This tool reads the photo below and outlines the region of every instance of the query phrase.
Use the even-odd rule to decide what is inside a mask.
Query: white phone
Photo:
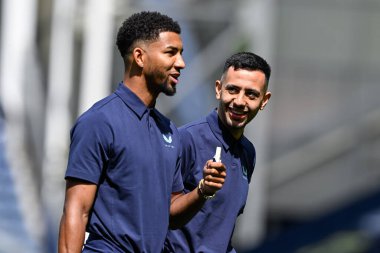
[[[213,161],[216,162],[221,162],[221,147],[216,147],[215,156],[214,154]]]

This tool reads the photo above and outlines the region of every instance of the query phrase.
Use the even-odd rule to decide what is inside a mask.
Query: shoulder
[[[205,118],[200,118],[200,119],[193,121],[182,126],[178,128],[179,133],[181,137],[181,140],[185,142],[191,140],[195,139],[203,135],[203,132],[207,129],[209,129],[207,121],[206,122]]]
[[[114,93],[100,100],[95,103],[86,111],[79,117],[79,119],[83,118],[87,119],[88,118],[93,118],[99,115],[103,114],[107,114],[107,112],[113,110],[112,107],[114,107],[118,104],[120,99]]]
[[[79,116],[76,121],[71,131],[77,130],[75,131],[81,130],[87,132],[96,131],[100,129],[111,128],[113,120],[111,119],[116,115],[113,113],[116,109],[113,109],[121,106],[116,106],[113,104],[118,103],[117,97],[113,94],[97,102],[91,107],[86,111]]]
[[[204,125],[209,125],[204,117],[186,124],[178,128],[178,129],[181,134],[184,133],[190,133],[199,131],[199,129],[202,129],[206,126]]]

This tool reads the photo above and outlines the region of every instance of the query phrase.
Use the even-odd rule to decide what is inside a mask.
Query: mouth
[[[180,74],[181,73],[171,73],[173,74],[169,74],[170,79],[171,79],[174,84],[177,84],[179,80],[178,81]]]
[[[243,110],[239,110],[235,108],[230,108],[228,109],[230,117],[232,120],[241,121],[245,119],[248,113],[249,112],[247,112]]]

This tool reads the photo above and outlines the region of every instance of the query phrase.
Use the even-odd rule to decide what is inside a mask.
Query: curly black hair
[[[223,73],[227,73],[225,72],[232,66],[235,70],[239,69],[254,70],[259,70],[263,72],[265,74],[267,86],[269,81],[271,73],[271,68],[269,64],[261,57],[251,52],[238,52],[240,53],[236,53],[229,57],[226,61],[223,69]]]
[[[171,18],[158,12],[141,11],[143,12],[134,14],[125,20],[119,30],[117,36],[116,44],[123,59],[127,54],[131,52],[131,47],[135,41],[141,40],[148,41],[157,39],[161,32],[174,32],[178,34],[181,34],[181,29],[178,23]]]

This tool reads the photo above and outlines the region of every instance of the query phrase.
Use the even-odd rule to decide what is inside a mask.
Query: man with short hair
[[[161,252],[168,228],[178,228],[188,221],[201,207],[205,202],[207,197],[213,195],[222,187],[226,174],[224,164],[210,161],[205,162],[202,188],[183,194],[183,185],[180,173],[181,154],[179,134],[174,124],[155,109],[156,99],[161,92],[171,96],[175,93],[180,73],[185,66],[182,56],[183,47],[180,35],[180,26],[169,17],[156,12],[141,12],[133,15],[124,22],[117,35],[117,44],[125,65],[124,78],[115,92],[109,96],[99,101],[79,117],[71,131],[71,142],[66,177],[66,195],[59,236],[59,253],[78,252],[90,252]],[[85,231],[90,234],[84,246]]]
[[[245,127],[255,117],[259,110],[263,110],[272,94],[267,90],[271,71],[270,67],[264,59],[257,55],[250,52],[240,52],[229,57],[225,63],[221,79],[216,81],[215,89],[216,97],[219,101],[218,108],[205,117],[185,125],[179,128],[182,143],[183,159],[181,168],[185,192],[189,192],[195,189],[202,176],[202,164],[213,156],[216,145],[221,147],[221,161],[225,164],[228,176],[221,190],[216,193],[215,197],[207,201],[200,211],[182,228],[169,231],[165,245],[165,252],[184,253],[212,253],[235,252],[231,240],[237,218],[243,211],[247,199],[249,183],[255,166],[255,150],[253,144],[243,135]]]

